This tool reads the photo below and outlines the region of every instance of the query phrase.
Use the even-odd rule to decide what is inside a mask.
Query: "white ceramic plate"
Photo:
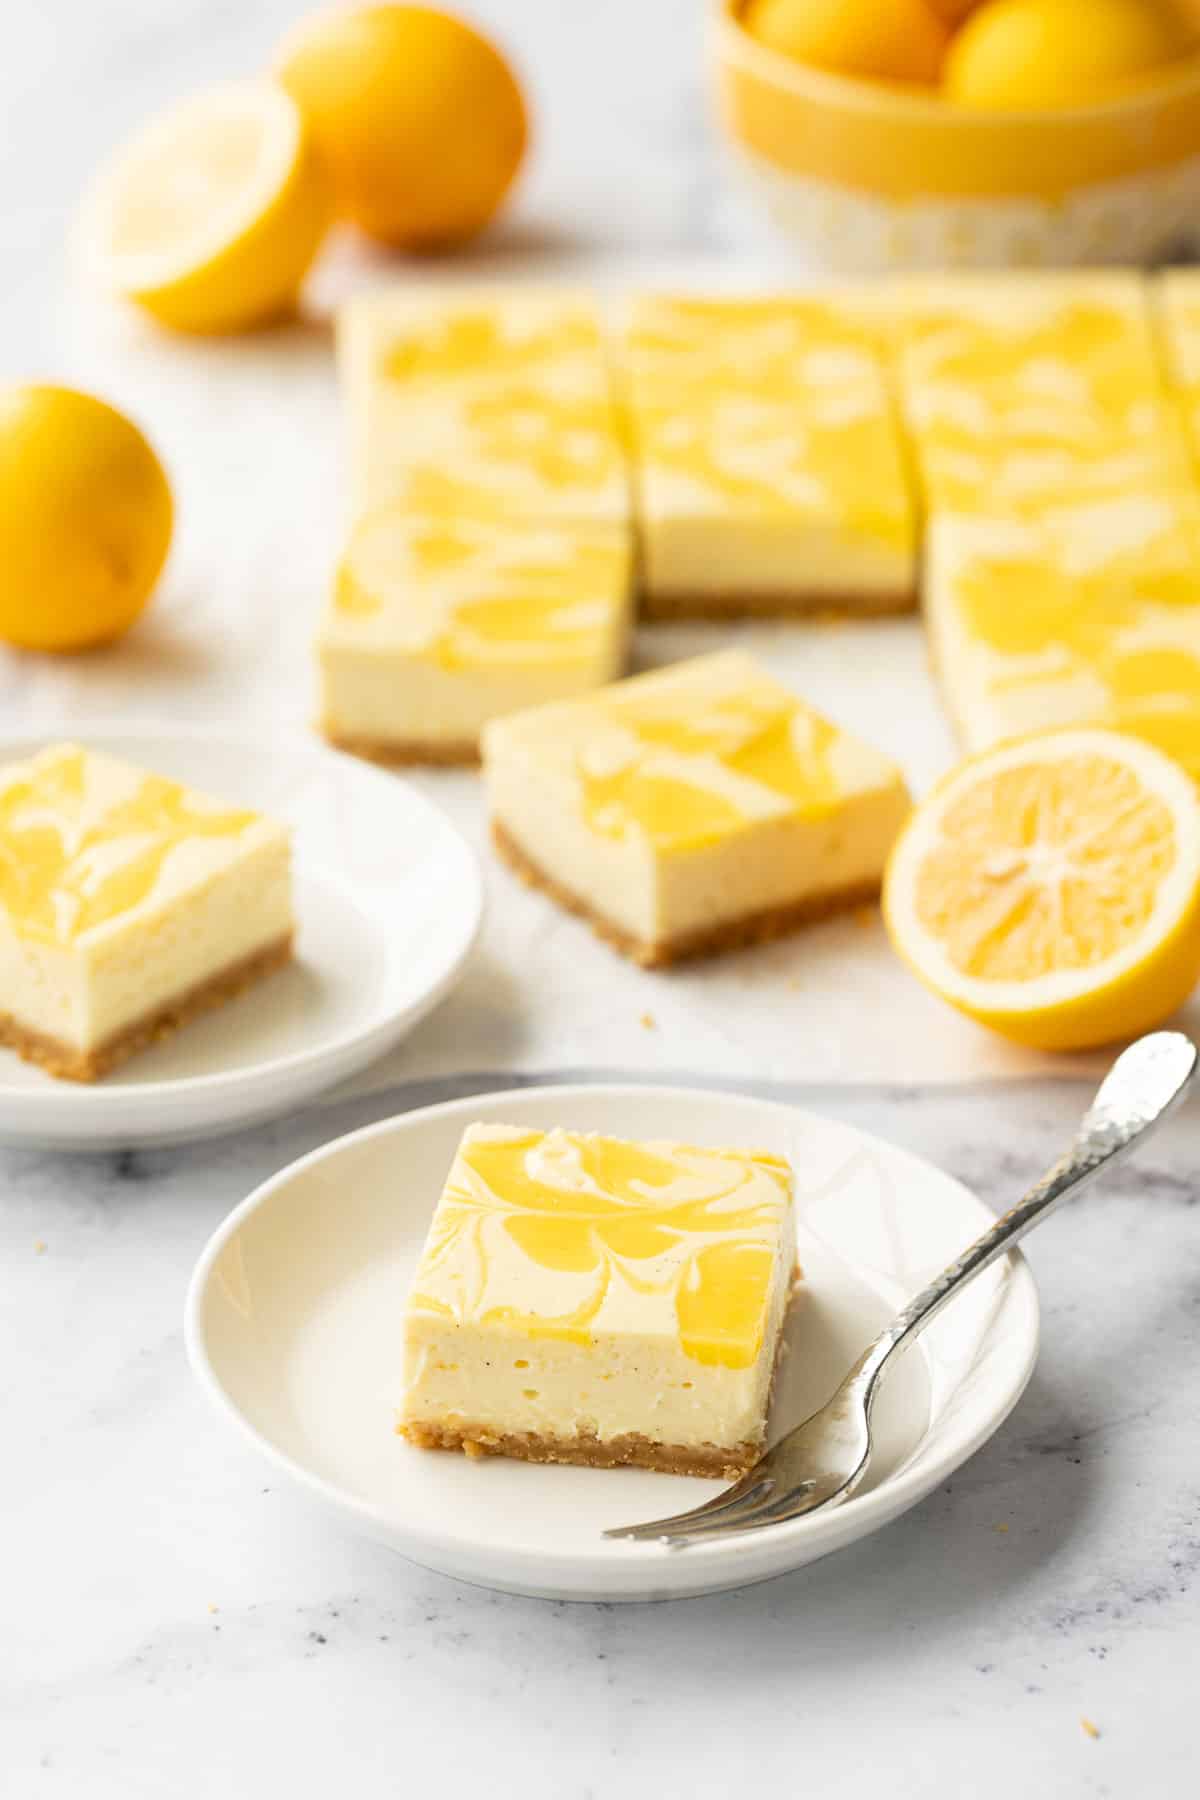
[[[854,1130],[788,1107],[716,1092],[608,1085],[547,1087],[488,1095],[414,1112],[352,1134],[297,1162],[254,1192],[222,1225],[200,1259],[188,1299],[187,1338],[192,1364],[204,1388],[278,1468],[349,1523],[435,1570],[499,1589],[553,1598],[635,1600],[717,1591],[794,1569],[883,1525],[927,1494],[994,1432],[1022,1392],[1037,1354],[1038,1310],[1032,1277],[1017,1255],[981,1277],[930,1327],[891,1375],[878,1408],[879,1447],[866,1484],[842,1507],[740,1538],[678,1550],[602,1539],[602,1528],[679,1510],[718,1491],[718,1483],[654,1474],[481,1461],[411,1449],[392,1433],[400,1382],[401,1317],[408,1281],[461,1131],[476,1119],[775,1150],[791,1158],[797,1177],[800,1254],[807,1278],[771,1426],[780,1433],[823,1401],[861,1348],[900,1304],[992,1221],[982,1202],[932,1165]]]
[[[474,855],[452,825],[414,789],[396,777],[301,739],[170,726],[130,728],[89,725],[76,734],[88,744],[277,817],[294,828],[297,961],[236,1000],[194,1022],[92,1087],[60,1082],[0,1049],[0,1143],[74,1150],[159,1144],[218,1134],[286,1110],[354,1072],[391,1047],[448,991],[473,945],[482,917],[482,880]],[[0,737],[0,763],[28,755],[48,740],[45,733]]]

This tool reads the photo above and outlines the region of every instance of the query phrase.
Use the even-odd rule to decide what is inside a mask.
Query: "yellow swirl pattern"
[[[254,812],[219,810],[173,781],[140,772],[77,747],[64,744],[42,753],[36,760],[9,771],[0,788],[0,907],[20,934],[45,943],[68,946],[93,929],[129,914],[153,896],[169,858],[182,846],[203,840],[233,842],[259,819]]]
[[[569,530],[436,516],[414,516],[392,508],[359,523],[340,566],[333,594],[331,632],[338,642],[369,644],[400,650],[451,671],[508,665],[587,663],[601,658],[623,619],[629,583],[629,549],[623,533],[602,527]]]
[[[1161,278],[1158,295],[1163,343],[1171,381],[1176,393],[1180,414],[1195,469],[1200,474],[1200,272],[1193,269],[1172,270]]]
[[[834,810],[842,796],[832,754],[839,735],[831,724],[764,677],[757,684],[692,694],[679,684],[655,688],[649,683],[616,690],[602,703],[609,720],[624,733],[624,754],[595,763],[584,753],[577,764],[585,817],[593,832],[617,838],[636,828],[661,850],[694,848],[732,832],[769,809],[815,816]]]
[[[619,523],[628,517],[628,493],[598,314],[587,300],[515,291],[487,299],[443,297],[438,303],[380,299],[351,307],[345,324],[352,427],[356,442],[355,510],[360,514],[396,504],[418,514],[500,520],[518,517]]]
[[[927,603],[952,701],[972,749],[1030,730],[1072,723],[1108,724],[1141,735],[1178,758],[1200,778],[1200,516],[1180,405],[1167,380],[1181,380],[1187,358],[1163,356],[1144,284],[1135,276],[1097,274],[1026,279],[952,279],[908,283],[900,333],[902,395],[932,513]]]
[[[1176,413],[1166,390],[1141,289],[1085,284],[1010,289],[1011,306],[998,312],[995,302],[1003,283],[973,312],[971,283],[952,288],[943,304],[919,305],[906,322],[901,363],[903,393],[927,498],[936,508],[962,512],[1018,507],[1038,511],[1050,504],[1188,483],[1186,452]]]
[[[1200,513],[1195,504],[1141,503],[1133,496],[1123,506],[1115,501],[1074,533],[1055,531],[1049,519],[1030,526],[1007,547],[965,546],[931,591],[931,619],[938,630],[944,613],[953,613],[950,629],[968,642],[969,655],[953,663],[954,700],[967,724],[973,748],[1043,726],[1072,723],[1109,725],[1144,737],[1183,763],[1200,781]],[[1123,516],[1134,522],[1143,513],[1146,527],[1119,539],[1116,529]],[[1105,525],[1118,541],[1104,546]]]
[[[801,512],[829,520],[853,533],[903,550],[911,547],[915,530],[897,430],[881,355],[865,329],[840,304],[811,298],[713,299],[659,296],[641,299],[632,309],[624,340],[631,432],[643,496],[651,513],[682,509],[772,517]]]
[[[674,1336],[686,1355],[700,1363],[740,1369],[752,1366],[763,1346],[791,1202],[791,1172],[783,1160],[765,1153],[709,1150],[677,1145],[644,1145],[562,1131],[545,1134],[504,1127],[472,1127],[459,1149],[417,1275],[409,1310],[463,1323],[587,1345],[599,1331],[623,1330]]]

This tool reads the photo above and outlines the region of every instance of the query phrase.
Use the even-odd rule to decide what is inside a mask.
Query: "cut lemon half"
[[[999,747],[961,764],[918,806],[893,850],[884,885],[884,915],[893,944],[920,979],[957,1009],[1013,1040],[1046,1050],[1080,1049],[1136,1034],[1157,1024],[1186,999],[1200,977],[1200,798],[1191,780],[1172,759],[1140,740],[1100,728],[1050,732]]]
[[[201,332],[233,331],[264,322],[290,309],[327,228],[331,211],[325,180],[299,109],[288,95],[270,83],[250,82],[218,88],[187,100],[151,122],[103,168],[86,201],[81,227],[82,250],[89,272],[105,286],[138,303],[161,322],[178,330]]]

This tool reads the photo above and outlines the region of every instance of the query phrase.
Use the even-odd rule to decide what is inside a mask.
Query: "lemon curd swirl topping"
[[[586,1345],[608,1321],[656,1333],[672,1329],[683,1352],[700,1363],[747,1369],[760,1354],[768,1322],[780,1233],[790,1202],[790,1173],[786,1162],[770,1155],[705,1150],[682,1146],[642,1146],[596,1136],[493,1130],[464,1141],[438,1211],[417,1278],[411,1308],[446,1319]]]
[[[771,812],[819,816],[835,809],[841,796],[832,752],[839,736],[834,726],[770,685],[761,688],[698,697],[686,692],[614,697],[605,704],[608,718],[622,730],[622,747],[600,761],[581,753],[576,763],[587,824],[601,836],[622,837],[633,827],[662,849],[697,848]]]
[[[587,659],[603,641],[625,589],[627,551],[622,539],[573,533],[513,530],[450,519],[411,520],[406,514],[390,512],[363,524],[338,574],[333,609],[344,620],[376,621],[379,637],[395,636],[409,654],[424,656],[447,671],[514,662],[563,664]]]
[[[463,379],[499,373],[534,375],[548,360],[594,351],[600,342],[595,320],[583,309],[565,306],[540,316],[522,331],[501,307],[465,306],[394,332],[380,354],[380,369],[385,378],[395,381]]]
[[[966,631],[988,658],[987,689],[996,700],[1084,680],[1095,699],[1079,722],[1111,724],[1145,738],[1178,759],[1200,780],[1200,529],[1194,520],[1173,518],[1171,507],[1128,498],[1124,511],[1135,523],[1143,517],[1146,525],[1083,567],[1066,567],[1063,546],[1048,538],[1041,556],[1024,550],[971,555],[956,574],[955,594]],[[1109,527],[1119,516],[1116,505],[1108,511]],[[1096,525],[1089,535],[1094,540],[1104,528]]]
[[[110,801],[100,800],[88,780],[90,757],[82,748],[66,747],[38,758],[0,788],[0,904],[20,934],[56,945],[70,945],[90,930],[132,912],[152,895],[168,858],[179,845],[194,839],[233,839],[259,818],[254,812],[206,810],[183,787],[163,778],[145,774]]]
[[[455,311],[393,334],[380,351],[377,365],[387,407],[389,393],[400,402],[409,423],[402,440],[386,446],[394,466],[388,488],[414,512],[452,513],[468,506],[479,516],[502,518],[519,491],[573,493],[603,490],[622,483],[615,412],[607,380],[598,325],[587,311],[566,307],[523,325],[499,308]],[[455,456],[420,453],[421,423],[432,406],[441,432],[453,420]]]
[[[1188,482],[1187,458],[1179,420],[1168,397],[1145,319],[1118,308],[1080,300],[1053,308],[1030,320],[1017,315],[1009,326],[935,309],[911,322],[904,366],[907,405],[926,485],[937,504],[959,508],[994,505],[999,497],[1038,509],[1054,497],[1120,494],[1134,485]]]
[[[906,548],[913,528],[883,366],[871,342],[831,305],[795,300],[738,302],[680,298],[648,301],[635,314],[629,332],[633,428],[652,485],[656,471],[685,480],[726,507],[769,516],[796,509],[829,512],[858,534]]]

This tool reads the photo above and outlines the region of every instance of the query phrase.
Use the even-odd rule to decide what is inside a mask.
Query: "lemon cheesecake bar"
[[[97,751],[63,743],[0,770],[0,1040],[57,1077],[93,1081],[192,1015],[230,997],[289,958],[293,934],[289,838],[284,828],[250,810],[235,808]]]
[[[925,610],[932,651],[948,706],[966,747],[975,750],[1030,732],[1071,724],[1105,724],[1138,734],[1175,756],[1200,779],[1200,500],[1192,494],[1134,493],[1047,510],[1036,517],[943,515],[933,518],[928,535]]]
[[[631,621],[629,536],[618,527],[422,516],[386,509],[361,521],[354,531],[325,609],[318,636],[322,729],[331,742],[357,753],[390,762],[477,762],[481,727],[493,717],[609,683],[623,672]]]
[[[627,415],[646,611],[652,616],[801,613],[832,608],[866,612],[897,611],[915,604],[916,522],[887,375],[879,349],[848,294],[749,298],[650,295],[630,301],[618,338],[620,372]]]
[[[652,966],[771,937],[814,917],[877,894],[885,859],[910,804],[903,778],[896,766],[807,707],[744,653],[731,650],[626,680],[581,699],[539,707],[490,724],[483,733],[484,769],[496,846],[522,876],[592,922],[597,932],[643,965]]]
[[[791,1169],[774,1154],[654,1142],[642,1144],[589,1134],[476,1124],[468,1128],[459,1146],[414,1279],[405,1319],[405,1391],[398,1429],[415,1446],[600,1466],[633,1465],[685,1474],[735,1477],[755,1463],[765,1444],[769,1399],[796,1269]]]
[[[416,513],[628,526],[630,500],[599,313],[587,296],[541,288],[434,290],[404,287],[356,297],[344,306],[338,318],[338,353],[349,431],[351,517],[399,506]]]
[[[1005,274],[905,278],[891,283],[901,396],[928,511],[964,512],[1038,511],[1059,501],[1123,495],[1127,490],[1187,486],[1190,479],[1185,445],[1164,378],[1146,285],[1134,274],[1085,272],[1042,275]]]
[[[1169,383],[1176,397],[1194,465],[1200,472],[1200,269],[1176,269],[1167,272],[1157,280],[1154,290]]]

